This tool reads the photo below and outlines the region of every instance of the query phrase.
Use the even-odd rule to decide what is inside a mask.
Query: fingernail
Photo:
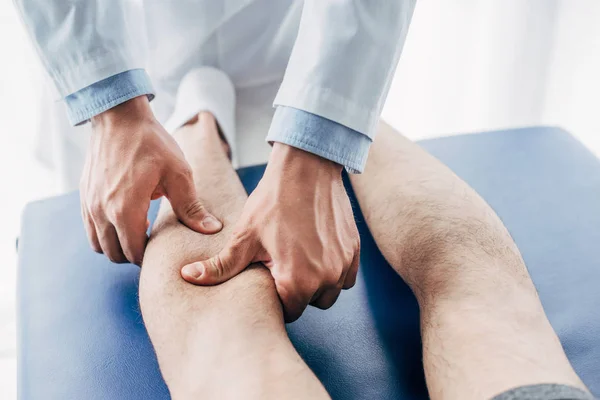
[[[222,227],[222,223],[212,215],[206,215],[201,222],[201,225],[206,229],[210,231],[216,231],[221,229]]]
[[[200,263],[193,263],[187,265],[183,267],[182,272],[182,274],[192,278],[197,279],[201,277],[203,272],[203,269]]]

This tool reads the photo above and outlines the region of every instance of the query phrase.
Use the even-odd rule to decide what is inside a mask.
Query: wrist
[[[283,169],[296,172],[299,174],[311,174],[318,171],[321,172],[325,171],[329,172],[334,176],[341,177],[341,173],[343,166],[332,161],[299,148],[275,141],[269,162],[269,165],[278,167],[279,171]]]
[[[99,114],[91,118],[92,127],[99,126],[108,126],[113,125],[116,123],[121,123],[126,120],[155,119],[146,94],[133,98]]]

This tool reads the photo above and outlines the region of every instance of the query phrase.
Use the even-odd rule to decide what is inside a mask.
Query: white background
[[[419,0],[405,49],[382,116],[412,139],[491,129],[544,124],[559,125],[568,129],[594,152],[600,155],[600,22],[600,2],[594,0]],[[20,213],[26,202],[57,193],[57,178],[36,160],[31,149],[35,133],[44,127],[39,105],[42,77],[37,61],[11,3],[3,0],[0,4],[0,399],[16,399],[16,344],[15,303],[16,257],[15,242],[19,232]]]

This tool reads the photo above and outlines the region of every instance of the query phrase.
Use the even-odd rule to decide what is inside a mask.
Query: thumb
[[[234,239],[217,255],[207,260],[192,263],[184,266],[181,271],[182,277],[188,282],[199,285],[215,285],[226,281],[240,273],[253,262],[258,248],[258,242],[252,237],[248,235],[241,235],[237,237],[246,237],[243,239]]]
[[[219,232],[223,226],[221,222],[205,208],[203,204],[198,200],[191,173],[188,168],[183,175],[185,179],[181,179],[181,175],[177,178],[172,175],[165,183],[165,195],[169,200],[175,214],[181,222],[191,229],[200,233],[211,234]]]

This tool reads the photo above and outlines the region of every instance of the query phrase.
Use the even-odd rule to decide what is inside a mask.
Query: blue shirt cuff
[[[86,122],[92,117],[135,97],[143,95],[147,95],[150,101],[154,98],[154,91],[148,74],[142,69],[133,69],[114,75],[84,88],[66,97],[65,102],[67,106],[67,112],[70,123],[74,125],[79,125]]]
[[[366,163],[370,146],[372,141],[368,136],[331,120],[293,107],[277,106],[266,141],[283,143],[317,155],[342,165],[351,173],[362,173]]]

